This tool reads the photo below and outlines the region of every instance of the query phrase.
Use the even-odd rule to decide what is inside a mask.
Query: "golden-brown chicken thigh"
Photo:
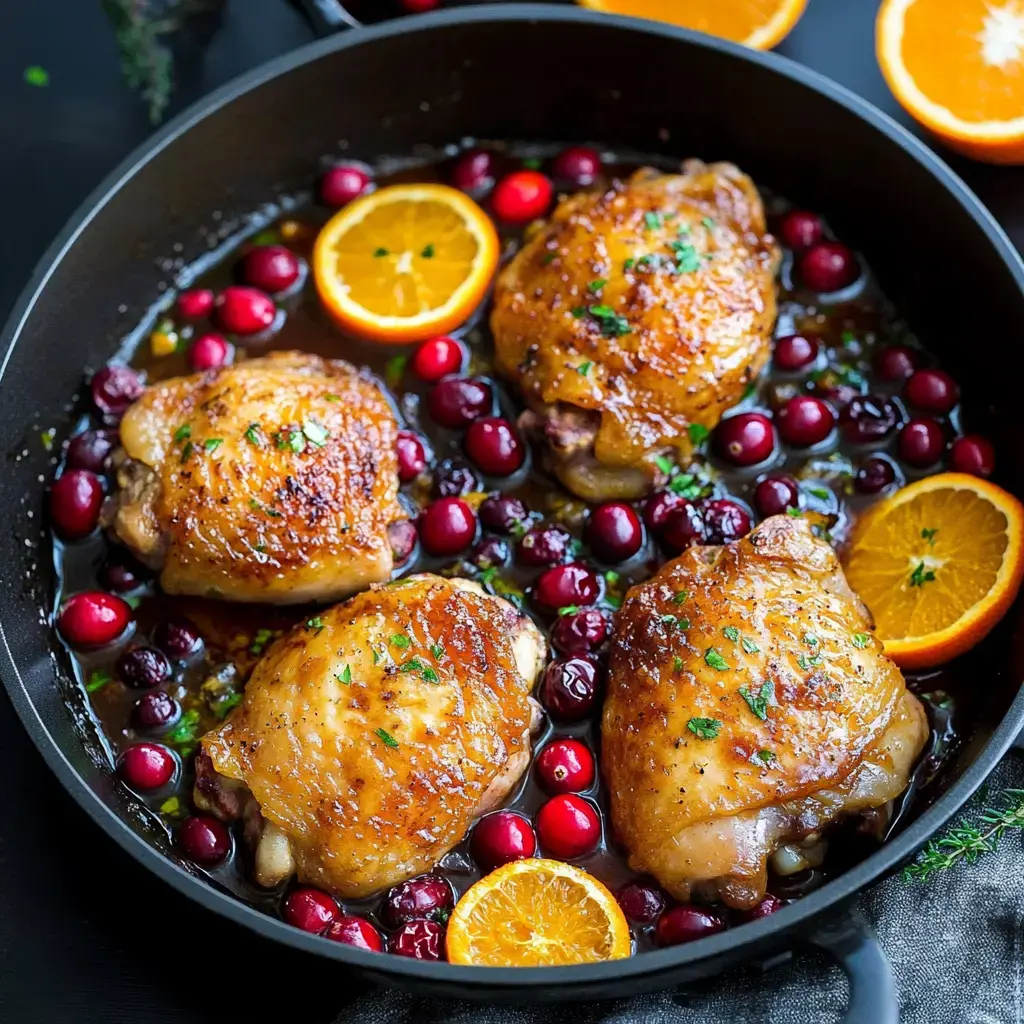
[[[763,204],[752,181],[731,164],[690,161],[674,176],[645,169],[602,193],[581,193],[561,201],[547,226],[520,251],[499,276],[491,320],[499,371],[520,385],[530,409],[524,422],[546,437],[554,470],[566,487],[588,500],[641,496],[657,476],[655,457],[671,449],[685,457],[691,449],[689,427],[713,428],[767,361],[776,310],[774,279],[780,251],[766,231]]]
[[[746,538],[728,547],[693,547],[629,593],[616,622],[602,730],[603,769],[609,788],[614,826],[635,870],[653,874],[679,899],[697,893],[740,907],[753,906],[764,895],[768,860],[785,874],[813,863],[821,851],[819,830],[839,817],[885,805],[902,792],[928,732],[922,705],[907,691],[900,671],[883,653],[863,605],[849,589],[834,551],[800,518],[779,516],[766,520]]]
[[[373,380],[347,363],[284,351],[201,374],[169,380],[150,386],[124,417],[121,427],[122,456],[118,471],[119,492],[103,514],[114,535],[147,564],[159,570],[164,591],[242,601],[286,603],[336,599],[389,576],[394,566],[387,528],[406,516],[397,498],[396,422],[390,406]]]
[[[241,705],[221,727],[204,737],[196,794],[197,804],[225,816],[257,817],[256,879],[269,886],[297,872],[300,879],[350,897],[362,897],[430,868],[463,837],[475,817],[500,803],[529,765],[531,732],[539,725],[539,709],[529,694],[545,657],[545,643],[538,629],[503,599],[486,595],[472,582],[422,575],[375,587],[310,619],[276,642],[253,671]],[[255,807],[237,799],[239,786],[254,799]]]

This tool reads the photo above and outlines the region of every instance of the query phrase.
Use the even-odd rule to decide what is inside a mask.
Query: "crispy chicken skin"
[[[649,489],[656,472],[653,458],[671,448],[684,456],[690,451],[689,424],[712,428],[766,364],[776,312],[775,284],[780,249],[766,231],[763,203],[751,180],[731,164],[688,161],[675,176],[644,169],[603,193],[581,193],[560,201],[548,224],[512,260],[499,276],[491,320],[499,371],[519,385],[530,408],[525,421],[547,440],[554,470],[565,486],[584,498],[637,497]],[[584,310],[611,311],[622,320]]]
[[[531,735],[540,721],[530,693],[547,651],[538,629],[503,599],[485,595],[475,583],[423,574],[373,588],[326,611],[278,640],[253,671],[242,703],[223,725],[203,738],[202,748],[223,785],[213,786],[208,772],[197,781],[196,804],[228,817],[253,816],[236,794],[240,783],[254,799],[264,823],[256,851],[256,878],[263,885],[274,885],[296,870],[300,879],[352,898],[365,896],[428,869],[461,840],[475,817],[502,802],[529,764]]]
[[[746,538],[728,547],[693,547],[629,593],[616,622],[602,730],[602,756],[615,828],[634,870],[651,873],[678,899],[698,893],[743,908],[756,904],[765,893],[767,861],[782,847],[790,855],[817,839],[817,831],[843,815],[883,806],[901,792],[928,733],[922,705],[907,691],[900,671],[882,652],[865,608],[848,587],[834,551],[814,536],[806,519],[778,516],[766,520]]]
[[[199,595],[237,601],[287,603],[334,600],[389,577],[394,565],[387,527],[406,516],[397,499],[396,423],[392,410],[374,381],[347,363],[294,352],[282,352],[201,374],[169,380],[150,386],[124,417],[121,428],[122,453],[118,473],[119,491],[103,514],[116,537],[160,574],[160,583],[167,593]]]

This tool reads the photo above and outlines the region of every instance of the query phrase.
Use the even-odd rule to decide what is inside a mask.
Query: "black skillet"
[[[970,413],[973,427],[993,435],[1000,453],[1002,485],[1024,493],[1018,382],[1024,374],[1020,349],[1001,347],[1002,372],[986,375],[987,361],[966,354],[1017,333],[1024,320],[1024,266],[996,223],[959,179],[925,147],[869,105],[814,73],[778,58],[673,28],[566,8],[512,4],[454,10],[333,36],[281,58],[223,88],[175,120],[117,170],[90,198],[46,254],[5,329],[0,349],[0,448],[9,455],[2,470],[3,492],[25,498],[0,540],[0,673],[21,720],[55,774],[98,824],[144,865],[196,901],[270,939],[338,961],[371,980],[427,993],[495,1001],[617,998],[709,976],[743,960],[765,963],[801,943],[819,946],[837,957],[851,980],[849,1022],[893,1024],[898,1012],[889,964],[865,922],[849,906],[856,893],[897,868],[957,811],[1013,743],[1024,722],[1020,654],[1014,638],[1018,607],[990,640],[979,666],[969,727],[932,802],[875,854],[805,898],[768,918],[687,945],[600,965],[552,969],[480,969],[371,954],[299,932],[233,899],[191,873],[116,780],[47,618],[56,580],[37,511],[53,462],[38,443],[38,430],[55,425],[67,433],[83,371],[107,360],[169,279],[159,264],[172,253],[188,260],[205,252],[215,210],[222,223],[309,184],[322,154],[408,154],[465,137],[593,141],[628,150],[734,160],[763,184],[800,203],[824,210],[841,236],[865,251],[884,288],[921,338],[981,401]],[[331,1],[308,0],[323,30],[351,23]]]

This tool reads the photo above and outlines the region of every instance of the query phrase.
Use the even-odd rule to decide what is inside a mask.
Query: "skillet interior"
[[[158,264],[166,257],[196,258],[206,250],[214,210],[223,224],[311,181],[320,154],[406,154],[463,137],[599,140],[620,148],[735,160],[762,183],[809,206],[824,209],[840,234],[865,251],[883,286],[925,342],[958,375],[967,394],[986,398],[973,408],[973,426],[992,435],[1001,454],[1000,482],[1020,494],[1022,473],[1014,355],[1002,341],[1024,312],[1019,262],[988,221],[922,168],[918,158],[832,99],[772,70],[773,59],[751,59],[728,45],[695,43],[686,33],[570,12],[534,8],[535,20],[513,20],[508,11],[456,12],[421,20],[415,32],[398,25],[312,47],[301,57],[287,58],[247,80],[255,87],[225,107],[226,92],[209,101],[216,110],[181,136],[182,123],[163,133],[164,146],[84,226],[27,314],[0,385],[0,443],[9,456],[3,490],[24,503],[0,542],[0,583],[8,596],[1,615],[5,638],[39,720],[80,779],[140,835],[148,836],[145,822],[104,770],[105,756],[97,741],[82,746],[75,720],[86,728],[87,714],[74,689],[54,687],[54,668],[65,679],[67,670],[39,611],[48,605],[54,581],[47,543],[39,531],[40,483],[52,470],[38,432],[53,425],[63,437],[70,419],[67,397],[79,387],[83,365],[96,366],[108,358],[170,277]],[[667,950],[601,973],[607,985],[628,974],[655,976],[662,969],[703,958],[701,974],[730,958],[736,948],[758,946],[873,875],[914,840],[913,832],[833,885],[774,919],[700,944],[704,949]],[[1007,621],[979,672],[974,724],[953,764],[950,778],[990,764],[999,751],[986,747],[1017,693],[1020,662]],[[381,961],[310,939],[263,917],[260,931],[377,970],[376,974],[484,986],[483,971]],[[517,990],[535,982],[551,989],[551,972],[517,972]],[[976,353],[981,344],[999,351],[1000,373]],[[581,969],[567,969],[559,980],[594,980]],[[955,810],[954,801],[943,801],[931,824]],[[202,882],[189,894],[213,903]],[[682,975],[679,969],[656,979],[663,985]]]

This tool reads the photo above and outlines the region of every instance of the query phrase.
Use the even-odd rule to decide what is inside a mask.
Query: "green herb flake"
[[[256,631],[249,649],[249,653],[259,656],[273,638],[273,630],[262,628]]]
[[[588,290],[593,293],[600,292],[608,283],[607,279],[598,278],[588,283]]]
[[[387,362],[385,369],[385,380],[389,387],[396,388],[402,379],[409,357],[405,355],[400,355],[394,357]]]
[[[934,546],[934,539],[938,531],[938,528],[923,528],[921,531],[921,537],[928,542],[929,546]]]
[[[722,631],[726,638],[735,643],[739,641],[740,635],[739,630],[733,626],[725,626]]]
[[[326,626],[321,617],[317,616],[306,621],[306,628],[314,631],[314,635],[318,635]]]
[[[203,443],[204,450],[208,452],[214,452],[223,442],[223,438],[211,438],[205,440]]]
[[[374,665],[378,665],[382,657],[381,653],[376,649],[372,649],[372,660]]]
[[[431,666],[424,666],[421,674],[425,682],[438,684],[439,678],[437,673]]]
[[[672,599],[672,603],[678,606],[684,603],[690,595],[689,590],[681,590],[674,595]]]
[[[330,435],[328,431],[320,424],[310,418],[306,418],[303,422],[302,427],[303,434],[311,443],[317,447],[323,447]]]
[[[429,649],[432,656],[437,660],[441,660],[445,655],[445,648],[439,644],[432,644]]]
[[[586,377],[592,367],[592,362],[588,361],[581,364],[576,368],[579,375]]]
[[[531,170],[540,170],[543,165],[543,160],[538,157],[531,157],[522,159],[522,164],[523,168]]]
[[[934,571],[926,569],[923,561],[917,564],[910,577],[910,587],[922,587],[925,583],[934,581],[936,577]]]
[[[249,240],[252,245],[257,246],[261,246],[275,244],[281,240],[279,234],[276,230],[268,229],[258,233]]]
[[[748,687],[744,686],[740,688],[738,692],[755,716],[761,720],[766,720],[769,706],[774,699],[774,684],[769,680],[762,684],[759,691],[755,696]]]
[[[637,262],[635,258],[630,257],[625,260],[623,264],[623,268],[624,272],[628,272],[632,270],[635,266]]]
[[[705,651],[704,660],[708,666],[718,671],[726,671],[731,668],[716,648],[710,647]]]
[[[803,518],[803,511],[796,507],[790,507],[786,509],[786,514],[791,517],[796,518]]]
[[[379,258],[385,257],[389,255],[389,251],[385,248],[381,247],[377,247],[373,253],[374,257]]]
[[[47,452],[51,452],[53,450],[56,433],[55,428],[50,428],[41,432],[40,437],[42,445]]]
[[[706,426],[696,423],[691,423],[688,428],[689,439],[694,446],[699,446],[709,437],[710,431]]]
[[[391,645],[401,649],[407,649],[411,647],[411,640],[403,634],[395,634],[391,636],[389,641]]]
[[[717,737],[721,728],[723,723],[716,719],[695,717],[688,720],[687,725],[687,729],[699,738],[705,740],[713,739]]]
[[[628,335],[631,331],[629,323],[625,317],[618,314],[610,307],[606,305],[600,304],[587,307],[587,312],[599,323],[602,335],[606,337],[613,338]]]
[[[609,586],[615,586],[621,581],[621,575],[617,572],[613,570],[609,570],[604,573],[604,579]]]
[[[852,635],[852,641],[855,647],[859,649],[866,649],[870,643],[871,639],[870,634],[858,632]]]
[[[263,439],[260,431],[260,427],[259,423],[251,423],[244,433],[245,439],[255,446],[262,447]]]
[[[193,708],[185,712],[175,727],[165,734],[165,739],[172,744],[184,744],[194,742],[196,738],[200,719],[200,714],[197,709]]]
[[[580,611],[580,606],[576,605],[568,605],[558,609],[558,615],[562,617],[575,614]]]
[[[26,68],[23,73],[24,82],[34,87],[41,88],[48,86],[49,82],[49,73],[42,67],[37,65],[33,65]]]
[[[586,315],[588,309],[584,306],[577,306],[572,308],[571,315],[575,318],[579,319]]]
[[[752,639],[745,636],[741,638],[741,646],[746,653],[751,654],[759,653],[760,649]]]
[[[166,815],[175,815],[180,811],[181,805],[177,796],[171,796],[162,803],[159,807],[159,812]]]
[[[681,671],[684,665],[684,662],[681,656],[675,655],[673,658],[673,671],[677,672]]]
[[[677,495],[685,498],[692,499],[700,497],[704,488],[693,474],[681,474],[669,480],[668,489]]]
[[[422,672],[424,668],[423,663],[416,658],[412,658],[400,666],[400,672]]]
[[[813,634],[807,631],[802,638],[802,642],[807,645],[813,647],[817,646],[819,642],[818,638]]]
[[[700,269],[701,261],[700,255],[692,244],[680,242],[672,242],[670,247],[676,260],[675,272],[681,274],[693,273]]]
[[[754,756],[764,764],[768,764],[775,760],[776,756],[773,751],[766,749],[761,749]]]
[[[644,213],[644,224],[648,230],[656,230],[662,228],[664,224],[664,217],[660,212],[652,211]]]
[[[819,654],[809,658],[802,651],[797,657],[797,663],[801,670],[805,671],[809,671],[814,668],[822,666],[822,658]]]
[[[398,748],[399,744],[397,740],[382,728],[374,729],[374,734],[380,738],[384,742],[385,746],[392,748]]]
[[[229,694],[217,701],[213,709],[216,716],[219,720],[224,720],[230,711],[241,703],[243,699],[243,694],[235,692]]]
[[[842,331],[841,336],[841,342],[846,347],[851,347],[857,344],[858,340],[857,335],[852,331],[847,329]]]
[[[607,594],[604,599],[604,603],[613,610],[617,610],[621,608],[623,600],[621,596],[613,594]]]
[[[340,396],[336,394],[332,393],[328,393],[324,395],[324,399],[329,402],[334,403],[340,402],[341,400]]]
[[[667,456],[659,455],[654,460],[657,467],[661,472],[667,475],[670,474],[675,467],[675,462]]]
[[[716,222],[710,217],[703,217],[701,222],[705,228],[709,230],[713,230],[716,226]]]
[[[335,678],[340,683],[344,685],[349,685],[352,680],[351,666],[347,663],[341,673],[335,674]]]
[[[429,259],[433,258],[435,255],[435,247],[432,243],[428,243],[422,250],[420,254],[422,258]]]
[[[817,498],[824,501],[830,499],[831,493],[827,488],[815,486],[808,486],[806,489],[808,493]]]
[[[746,386],[740,400],[741,402],[751,397],[757,391],[757,386],[755,381],[750,381]]]
[[[551,264],[557,257],[557,253],[553,252],[546,252],[542,258],[541,263],[546,266]]]
[[[87,693],[94,693],[101,689],[114,680],[110,673],[103,670],[94,670],[88,677],[85,686]]]
[[[186,463],[192,455],[194,450],[194,444],[190,441],[188,441],[183,448],[180,460],[182,464]]]

